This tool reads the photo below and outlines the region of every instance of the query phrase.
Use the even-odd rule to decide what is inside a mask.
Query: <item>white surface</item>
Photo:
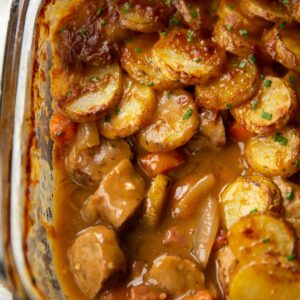
[[[0,97],[2,92],[1,89],[2,70],[4,55],[5,43],[6,39],[7,27],[9,19],[9,12],[11,5],[12,0],[0,0]]]
[[[3,300],[12,300],[12,295],[4,288],[0,285],[0,299]]]

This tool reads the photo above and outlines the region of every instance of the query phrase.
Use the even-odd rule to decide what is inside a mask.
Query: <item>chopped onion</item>
[[[100,139],[98,130],[97,126],[95,122],[91,122],[89,123],[81,123],[79,124],[75,143],[75,146],[78,152],[80,152],[87,149],[100,144]]]
[[[199,222],[194,236],[194,240],[193,251],[196,258],[202,268],[205,268],[208,262],[213,245],[218,231],[220,218],[219,213],[218,202],[215,198],[210,197],[205,201],[203,201],[203,204],[200,210]]]

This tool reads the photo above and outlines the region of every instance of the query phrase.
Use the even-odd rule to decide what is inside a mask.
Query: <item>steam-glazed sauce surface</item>
[[[56,273],[66,298],[74,300],[102,299],[155,300],[171,299],[196,300],[229,299],[233,300],[300,299],[299,233],[300,216],[299,205],[300,133],[299,129],[300,71],[299,6],[296,1],[226,0],[207,2],[180,0],[167,1],[145,0],[124,1],[86,0],[68,0],[51,4],[55,17],[50,27],[52,62],[50,77],[53,112],[50,122],[50,136],[54,143],[53,154],[55,178],[53,254]]]

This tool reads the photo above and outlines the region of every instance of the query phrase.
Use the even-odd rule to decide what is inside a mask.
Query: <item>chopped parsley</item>
[[[262,242],[265,243],[269,243],[270,242],[270,238],[266,237],[262,239]]]
[[[230,3],[229,2],[226,6],[230,9],[233,10],[235,8],[234,4]]]
[[[193,41],[195,37],[195,32],[191,30],[189,30],[187,34],[187,38],[188,42],[191,42],[189,43],[193,42]]]
[[[183,120],[185,120],[191,117],[193,113],[193,109],[189,108],[183,116],[183,118],[182,116]]]
[[[280,30],[284,30],[286,26],[286,22],[281,22],[281,24],[280,22],[278,26]]]
[[[135,48],[135,52],[137,53],[141,53],[143,51],[142,48]]]
[[[249,211],[251,212],[248,213],[253,214],[258,212],[258,209],[256,208],[253,209]]]
[[[296,255],[292,254],[291,254],[287,256],[287,260],[290,261],[292,261],[296,259]]]
[[[268,120],[272,120],[272,116],[273,118],[272,114],[264,111],[263,113],[262,111],[261,118]]]
[[[101,26],[103,26],[107,25],[107,22],[103,20],[101,20],[100,23]]]
[[[92,78],[91,76],[91,81],[94,82],[98,82],[100,79],[100,77],[98,76],[93,76]]]
[[[105,121],[106,123],[111,121],[111,115],[109,114],[107,114],[104,119],[104,123]]]
[[[197,10],[195,9],[191,9],[190,12],[191,17],[193,18],[197,18],[198,14]]]
[[[288,139],[282,136],[283,135],[279,132],[278,131],[275,135],[274,139],[277,143],[278,142],[283,145],[287,145],[288,141]]]
[[[254,64],[256,64],[256,58],[252,52],[248,57],[249,60]]]
[[[80,35],[85,37],[89,35],[89,31],[86,29],[84,28],[80,30]]]
[[[168,31],[160,31],[160,35],[162,36],[166,36],[168,33]]]
[[[297,80],[296,76],[292,75],[288,77],[289,82],[293,85],[295,85],[297,81]]]
[[[133,6],[133,4],[129,2],[126,2],[121,9],[121,13],[126,14],[128,13]]]
[[[233,28],[233,26],[229,24],[226,24],[225,27],[228,31],[231,31]]]
[[[251,100],[251,107],[254,111],[257,107],[258,101],[256,99],[252,99],[254,100]]]
[[[195,58],[194,57],[194,61],[197,63],[201,61],[202,59],[199,57]]]
[[[248,60],[244,59],[240,62],[239,67],[240,68],[245,68],[246,64],[247,66],[247,61]]]
[[[175,16],[173,15],[170,19],[170,24],[173,25],[179,25],[180,23],[179,19]]]
[[[232,109],[233,107],[233,105],[229,103],[227,104],[226,105],[226,109]]]
[[[239,31],[240,35],[244,36],[245,37],[249,36],[249,31],[246,29],[240,29]]]
[[[264,79],[263,84],[264,87],[271,87],[272,83],[272,81],[267,79]]]
[[[115,110],[115,115],[118,116],[119,115],[121,111],[120,112],[120,108],[117,107]]]
[[[103,8],[101,7],[97,9],[97,15],[100,16],[101,16],[101,15],[103,12]]]
[[[297,159],[294,164],[294,166],[297,170],[300,166],[300,160],[298,159]]]
[[[293,191],[289,192],[286,194],[286,199],[290,201],[291,199],[292,201],[295,195]]]
[[[154,85],[154,83],[152,82],[148,82],[146,85],[149,87],[153,87]]]
[[[288,5],[289,4],[289,0],[280,0],[284,5]]]

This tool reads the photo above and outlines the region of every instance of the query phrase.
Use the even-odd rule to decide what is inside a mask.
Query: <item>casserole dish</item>
[[[300,275],[298,258],[299,194],[300,143],[299,120],[299,2],[295,0],[286,1],[226,0],[206,3],[182,0],[167,1],[145,0],[119,1],[77,0],[46,1],[32,0],[12,4],[2,85],[1,126],[1,275],[6,283],[20,298],[41,299],[182,299],[187,300],[208,299],[300,299]]]

